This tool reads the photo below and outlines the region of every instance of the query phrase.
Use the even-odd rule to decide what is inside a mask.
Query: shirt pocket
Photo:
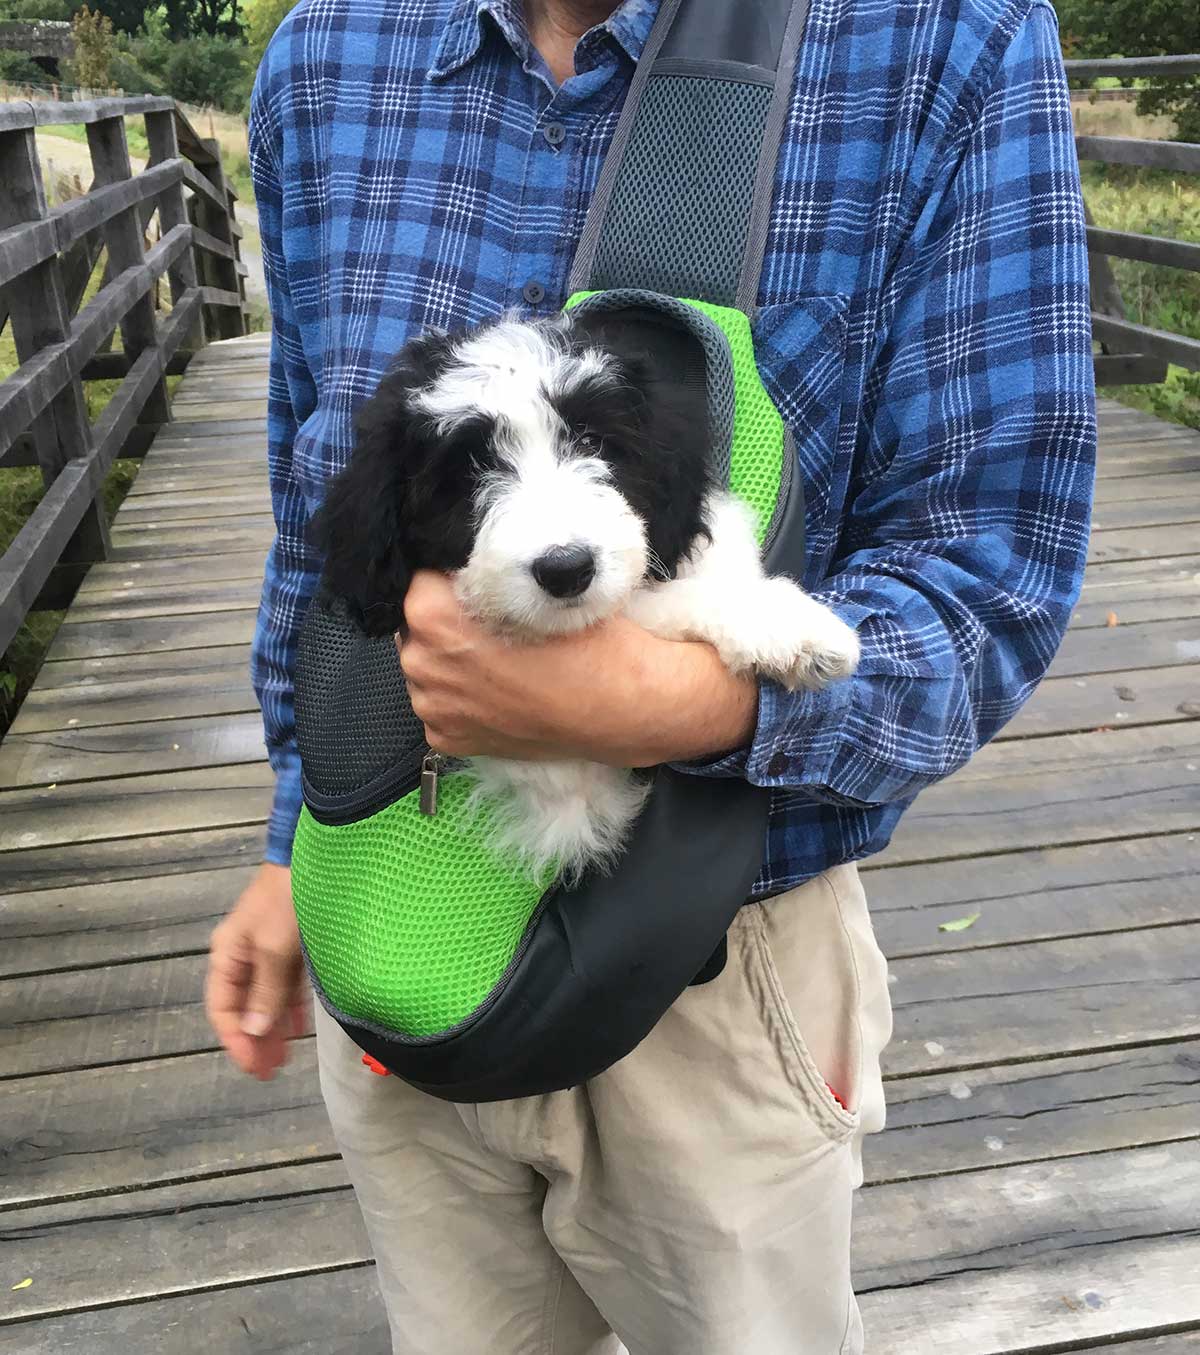
[[[807,583],[822,577],[833,550],[837,532],[837,464],[843,400],[849,297],[843,294],[814,294],[760,307],[752,323],[756,360],[762,382],[779,412],[795,448],[796,462],[805,498]]]

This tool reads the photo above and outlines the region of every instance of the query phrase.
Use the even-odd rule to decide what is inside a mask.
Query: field
[[[1096,226],[1200,243],[1200,178],[1155,171],[1085,163],[1082,167],[1084,194]],[[1200,274],[1115,259],[1111,262],[1130,321],[1193,338],[1200,338]],[[1128,405],[1200,429],[1200,375],[1172,366],[1163,385],[1114,387],[1101,392]],[[1076,130],[1081,134],[1159,138],[1172,131],[1168,119],[1138,116],[1131,103],[1107,102],[1075,103]]]

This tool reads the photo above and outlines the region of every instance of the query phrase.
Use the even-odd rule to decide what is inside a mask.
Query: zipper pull
[[[444,760],[441,754],[431,751],[422,760],[419,800],[419,809],[422,814],[428,816],[436,816],[438,804],[438,789],[439,777]]]

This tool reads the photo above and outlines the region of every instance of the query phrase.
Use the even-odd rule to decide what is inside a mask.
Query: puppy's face
[[[410,572],[423,566],[453,573],[463,605],[493,629],[543,635],[577,631],[620,611],[633,590],[648,576],[667,577],[704,529],[703,503],[708,487],[706,439],[668,374],[656,370],[644,344],[605,332],[603,339],[568,319],[527,323],[505,320],[458,338],[435,336],[409,345],[360,415],[358,444],[348,470],[334,482],[319,522],[329,587],[347,599],[368,629],[380,634],[395,628]]]

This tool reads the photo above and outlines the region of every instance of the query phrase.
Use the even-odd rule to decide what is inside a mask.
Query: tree
[[[246,34],[250,58],[255,67],[260,62],[270,39],[283,19],[295,4],[297,0],[245,0],[244,9]]]
[[[1194,0],[1055,0],[1062,30],[1064,50],[1077,57],[1146,56],[1200,53],[1200,5]],[[1155,80],[1153,87],[1139,90],[1138,112],[1174,116],[1179,139],[1200,142],[1200,79],[1187,77],[1173,80]]]
[[[222,108],[237,107],[240,102],[239,96],[245,80],[244,49],[241,44],[227,37],[202,34],[174,44],[164,74],[165,91],[176,99],[195,104],[213,104]]]
[[[240,0],[164,0],[163,6],[170,35],[176,39],[202,34],[240,38],[242,34],[242,25],[239,12]]]
[[[148,9],[148,0],[96,0],[96,9],[111,19],[114,28],[118,33],[134,34],[145,21]],[[151,0],[153,7],[157,9],[157,0]]]
[[[70,19],[75,7],[71,0],[1,0],[0,5],[0,19],[9,19],[27,21],[46,20],[63,22]]]
[[[74,55],[71,62],[72,79],[77,86],[93,89],[108,89],[111,83],[110,69],[115,49],[113,21],[99,11],[93,12],[84,4],[72,21],[72,34],[74,42]]]

